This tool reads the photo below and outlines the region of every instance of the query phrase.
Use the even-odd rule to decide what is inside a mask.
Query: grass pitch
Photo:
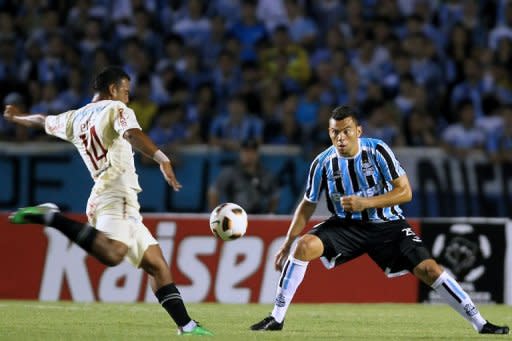
[[[271,309],[271,305],[256,305],[188,304],[189,314],[215,333],[214,339],[222,340],[358,340],[469,340],[512,339],[511,335],[505,336],[482,336],[476,333],[469,324],[446,305],[398,304],[291,304],[283,332],[251,332],[248,326],[266,316]],[[0,301],[0,340],[160,340],[177,338],[175,327],[161,307],[156,304],[123,304],[54,302]],[[512,325],[512,307],[500,305],[482,305],[480,309],[484,317],[498,324]]]

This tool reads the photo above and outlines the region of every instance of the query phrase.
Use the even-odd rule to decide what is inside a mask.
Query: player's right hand
[[[4,110],[4,115],[3,115],[6,120],[12,122],[14,119],[14,117],[21,114],[21,112],[19,108],[13,105],[6,105],[5,109]]]
[[[160,165],[160,169],[164,177],[167,182],[175,191],[179,191],[182,187],[182,185],[177,180],[173,170],[170,162],[162,162]]]

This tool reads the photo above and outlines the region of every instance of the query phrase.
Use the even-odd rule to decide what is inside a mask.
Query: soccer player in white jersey
[[[125,258],[135,266],[143,269],[150,277],[152,287],[159,302],[178,326],[178,335],[214,335],[190,318],[178,290],[175,285],[168,265],[157,242],[142,221],[137,195],[141,190],[135,168],[132,148],[152,158],[159,164],[162,175],[169,185],[177,192],[182,186],[176,178],[170,160],[142,131],[132,110],[126,106],[129,100],[130,78],[120,67],[110,66],[96,76],[94,87],[97,92],[92,102],[81,108],[53,116],[38,114],[27,115],[14,106],[7,105],[3,114],[7,120],[25,126],[45,129],[46,133],[70,142],[75,145],[92,176],[94,183],[87,205],[88,224],[83,224],[70,219],[61,214],[56,206],[51,204],[22,208],[11,215],[10,222],[17,224],[37,223],[55,228],[107,266],[115,266]]]
[[[433,260],[428,251],[402,215],[398,205],[412,200],[412,193],[407,175],[389,147],[381,140],[361,137],[362,129],[357,120],[356,114],[349,106],[341,106],[334,109],[330,118],[328,130],[332,145],[317,156],[311,165],[304,197],[297,207],[285,240],[275,258],[276,269],[281,271],[273,310],[270,316],[251,326],[251,330],[279,330],[283,328],[285,315],[296,291],[303,279],[309,262],[319,258],[328,269],[343,264],[366,253],[389,277],[398,276],[410,272],[438,293],[440,297],[471,324],[476,331],[483,334],[509,334],[508,326],[496,326],[483,318],[471,298],[457,282]],[[299,238],[300,234],[312,215],[323,190],[327,191],[327,205],[332,214],[330,218],[318,224],[310,231]],[[291,253],[292,244],[298,238],[295,250]]]

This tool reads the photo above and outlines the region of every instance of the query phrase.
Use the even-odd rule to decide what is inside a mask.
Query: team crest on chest
[[[367,160],[363,161],[362,162],[362,170],[364,175],[367,176],[371,176],[373,175],[375,170],[374,171],[374,166]]]
[[[339,170],[337,170],[333,172],[332,177],[335,180],[342,177],[341,171]]]

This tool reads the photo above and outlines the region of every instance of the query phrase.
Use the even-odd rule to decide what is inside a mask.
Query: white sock
[[[279,280],[276,295],[274,308],[271,314],[277,322],[281,323],[284,319],[288,307],[291,302],[296,291],[303,279],[309,262],[296,259],[294,257],[290,256],[285,264]]]
[[[469,296],[455,280],[445,271],[439,277],[431,286],[441,297],[441,298],[463,317],[472,324],[473,328],[477,331],[481,330],[486,321],[481,315]]]
[[[191,321],[182,327],[182,330],[186,332],[189,332],[193,330],[197,325],[197,323],[193,320],[191,320]]]

